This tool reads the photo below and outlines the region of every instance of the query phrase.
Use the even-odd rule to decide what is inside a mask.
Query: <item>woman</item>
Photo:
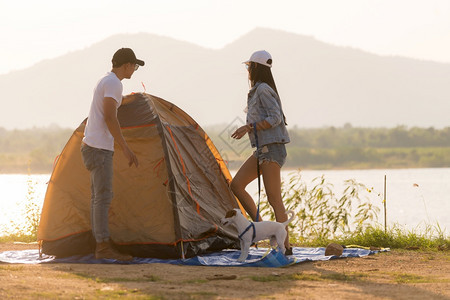
[[[250,156],[240,168],[231,183],[231,189],[252,219],[256,221],[257,208],[252,198],[245,189],[248,184],[257,178],[257,161],[259,160],[260,168],[268,200],[274,210],[277,223],[287,221],[287,217],[281,194],[281,180],[280,171],[286,160],[286,151],[285,144],[290,141],[286,126],[286,122],[281,103],[271,71],[272,61],[271,55],[266,51],[262,50],[252,54],[249,60],[245,62],[248,71],[251,88],[248,94],[247,107],[247,124],[239,128],[232,134],[232,138],[239,139],[248,133],[252,147],[257,148],[255,152]],[[286,254],[292,254],[292,250],[289,244],[288,234],[285,242]],[[261,220],[260,215],[257,219]]]

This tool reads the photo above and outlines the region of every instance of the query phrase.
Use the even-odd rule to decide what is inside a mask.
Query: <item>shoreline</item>
[[[306,171],[365,171],[370,171],[375,170],[373,171],[384,170],[418,170],[441,169],[450,169],[450,167],[409,167],[387,168],[380,167],[374,168],[348,168],[344,167],[340,168],[305,168],[297,167],[299,168],[293,167],[284,167],[280,170],[283,172]],[[6,171],[1,171],[0,175],[19,175],[17,176],[30,175],[36,176],[43,175],[41,176],[47,175],[51,175],[53,171],[49,172],[23,172],[23,173],[15,171],[10,172]],[[235,169],[227,169],[231,172],[238,172],[239,168]]]

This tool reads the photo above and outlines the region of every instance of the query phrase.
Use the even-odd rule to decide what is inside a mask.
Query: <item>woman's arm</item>
[[[281,111],[281,108],[276,97],[277,97],[273,90],[269,86],[265,84],[261,84],[256,91],[260,100],[260,102],[267,114],[267,117],[263,121],[267,122],[258,122],[257,130],[262,130],[277,126],[282,122],[283,118]]]
[[[230,136],[233,138],[239,139],[243,137],[246,133],[251,132],[254,128],[255,124],[256,126],[257,131],[262,130],[268,129],[272,127],[266,120],[262,120],[264,121],[257,122],[253,124],[248,124],[240,127]]]

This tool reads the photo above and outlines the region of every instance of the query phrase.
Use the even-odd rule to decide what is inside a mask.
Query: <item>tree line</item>
[[[309,148],[322,148],[329,149],[333,148],[352,147],[387,148],[403,148],[426,147],[450,147],[450,126],[439,130],[432,127],[426,128],[399,126],[392,128],[354,128],[349,123],[340,128],[333,127],[309,129],[299,129],[295,128],[289,131],[291,136],[291,146],[295,146]]]
[[[20,130],[7,130],[0,127],[0,173],[27,173],[29,169],[32,173],[51,172],[54,160],[60,153],[73,132],[72,129],[58,127],[53,125],[53,126],[42,128],[35,128]]]
[[[416,167],[450,167],[450,127],[440,129],[399,126],[392,128],[367,128],[355,127],[348,124],[341,127],[303,128],[293,127],[289,129],[291,143],[287,144],[288,158],[286,167],[293,168],[391,168]],[[29,167],[34,173],[51,171],[54,160],[60,153],[74,130],[52,126],[44,128],[34,128],[22,130],[7,130],[0,127],[0,173],[9,173],[13,172],[26,173]],[[226,126],[212,126],[204,128],[222,155],[228,162],[231,169],[237,168],[251,153],[251,149],[246,137],[237,144],[229,138],[229,133]]]
[[[296,168],[324,169],[331,168],[397,168],[450,167],[450,126],[442,129],[399,126],[392,128],[370,128],[354,127],[349,124],[339,127],[307,128],[294,127],[289,129],[291,141],[287,146],[288,158],[285,167]],[[229,159],[231,168],[237,168],[251,152],[249,144],[246,151],[236,151],[233,141],[227,139],[224,130],[215,125],[210,131],[206,130],[222,154]]]

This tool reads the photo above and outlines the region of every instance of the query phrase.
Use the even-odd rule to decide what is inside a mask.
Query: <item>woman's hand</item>
[[[247,133],[251,131],[251,127],[249,125],[245,125],[240,127],[231,135],[231,137],[236,139],[240,139]]]

